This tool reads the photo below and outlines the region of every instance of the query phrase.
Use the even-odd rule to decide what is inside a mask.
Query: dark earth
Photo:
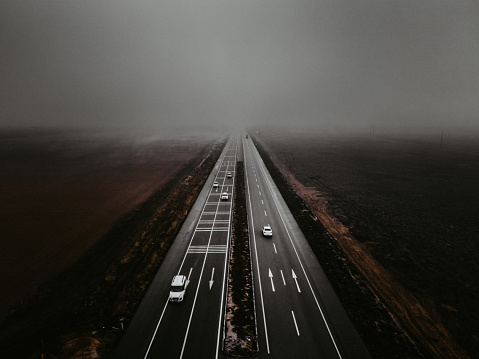
[[[479,229],[479,195],[477,185],[479,170],[479,141],[468,138],[449,138],[443,143],[427,138],[372,136],[326,136],[316,133],[260,131],[255,138],[265,163],[316,254],[348,314],[374,358],[473,358],[479,356],[477,248]],[[66,247],[58,244],[58,235],[44,238],[55,239],[45,262],[50,277],[57,251],[77,252],[57,268],[67,268],[43,284],[30,284],[29,295],[2,317],[0,324],[0,344],[4,358],[72,358],[83,354],[89,357],[108,357],[136,308],[224,146],[224,135],[214,140],[169,141],[167,146],[155,145],[127,146],[115,139],[105,145],[103,140],[78,152],[84,140],[76,136],[51,147],[53,135],[35,132],[6,131],[1,136],[0,154],[7,170],[1,173],[4,227],[22,230],[39,231],[32,223],[67,229],[72,233],[83,226],[76,218],[94,218],[104,211],[90,212],[110,197],[104,194],[111,189],[115,199],[103,209],[122,207],[85,236],[89,241],[81,248],[73,241]],[[17,259],[36,254],[25,247],[9,265],[8,274],[23,266]],[[173,162],[169,171],[148,182],[166,162]],[[345,242],[334,230],[337,223],[348,230]],[[27,209],[25,200],[18,208],[17,198],[35,199]],[[71,167],[62,165],[72,159],[85,165]],[[12,238],[3,236],[1,244],[7,250]],[[141,182],[143,190],[130,192]],[[44,211],[45,201],[54,210]],[[155,163],[155,158],[163,158],[162,164]],[[76,197],[68,192],[76,187]],[[98,155],[105,152],[108,160]],[[43,226],[39,234],[48,232]]]
[[[311,245],[349,315],[373,357],[422,358],[479,357],[479,277],[475,271],[478,266],[479,212],[479,141],[469,138],[449,139],[443,143],[429,138],[409,138],[361,135],[345,137],[308,133],[272,131],[256,132],[256,141],[267,166]],[[325,230],[322,220],[331,217],[338,218],[358,245],[352,251]],[[363,262],[354,260],[357,251],[368,252],[369,261],[366,271]],[[375,279],[372,274],[381,273]]]
[[[26,173],[31,176],[48,177],[64,185],[70,181],[103,178],[115,189],[124,189],[118,193],[108,192],[109,186],[102,187],[108,194],[95,192],[102,198],[120,197],[131,188],[131,184],[146,184],[153,179],[164,179],[153,186],[153,192],[139,203],[144,194],[131,195],[130,209],[115,219],[107,232],[98,239],[87,237],[90,246],[80,246],[74,250],[78,259],[70,266],[48,281],[40,285],[18,305],[13,307],[9,314],[3,316],[0,325],[1,358],[41,358],[108,357],[135,311],[195,200],[214,166],[224,146],[226,138],[223,134],[214,139],[196,138],[164,139],[132,148],[124,143],[99,141],[101,152],[89,143],[86,149],[78,150],[85,142],[83,135],[72,144],[71,134],[46,133],[19,133],[9,131],[5,135],[3,144],[14,141],[18,147],[13,150],[7,146],[2,148],[3,158],[10,158],[10,165],[29,169],[33,166],[39,166],[39,171],[46,167],[44,173]],[[55,252],[62,249],[56,236],[37,237],[36,240]],[[75,204],[87,207],[98,203],[90,197],[77,196]],[[75,165],[65,160],[64,148],[56,148],[70,143]],[[49,193],[58,195],[65,193],[64,187],[56,191],[47,183]],[[93,181],[90,185],[83,183],[87,188],[94,188],[99,182]],[[18,176],[19,171],[16,167],[10,174]],[[150,174],[142,181],[135,177],[143,175]],[[43,189],[41,180],[34,190]],[[74,215],[81,219],[83,214],[75,211]],[[2,238],[2,245],[8,244],[8,238]],[[23,158],[8,156],[21,153]],[[105,161],[104,150],[108,155],[109,161]],[[81,159],[88,152],[87,162]],[[176,166],[165,166],[169,161]],[[73,169],[77,171],[73,175],[69,172]],[[23,259],[20,251],[16,255]],[[110,160],[117,160],[113,166]],[[53,253],[50,258],[57,259]],[[30,216],[36,214],[27,211]],[[31,166],[25,165],[30,160]]]

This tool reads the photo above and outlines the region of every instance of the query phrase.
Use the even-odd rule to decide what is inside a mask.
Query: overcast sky
[[[374,125],[378,128],[479,128],[479,1],[403,0],[391,1],[295,0],[0,0],[0,125],[51,126],[74,124],[148,127],[166,124],[285,124],[367,128]]]

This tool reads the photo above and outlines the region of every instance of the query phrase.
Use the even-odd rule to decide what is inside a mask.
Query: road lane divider
[[[277,250],[274,242],[273,244],[274,250],[277,255]]]
[[[280,270],[280,271],[284,285],[286,286],[286,284],[284,276],[282,270]]]
[[[189,271],[188,277],[187,278],[188,283],[190,279],[190,278],[193,268],[191,267]]]
[[[300,335],[297,323],[295,318],[294,311],[291,311],[294,323],[296,330],[298,336],[300,336]]]

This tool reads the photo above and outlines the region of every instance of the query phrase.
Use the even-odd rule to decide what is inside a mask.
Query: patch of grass
[[[230,355],[239,356],[253,356],[257,354],[257,336],[255,322],[255,314],[250,255],[249,236],[246,204],[244,170],[244,162],[238,162],[236,166],[236,176],[234,202],[233,221],[228,286],[228,296],[226,314],[225,340],[224,351]]]

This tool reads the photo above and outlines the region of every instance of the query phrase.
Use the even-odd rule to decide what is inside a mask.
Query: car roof
[[[178,286],[183,285],[186,279],[187,278],[183,275],[177,275],[173,277],[172,284],[170,285],[174,286]]]

